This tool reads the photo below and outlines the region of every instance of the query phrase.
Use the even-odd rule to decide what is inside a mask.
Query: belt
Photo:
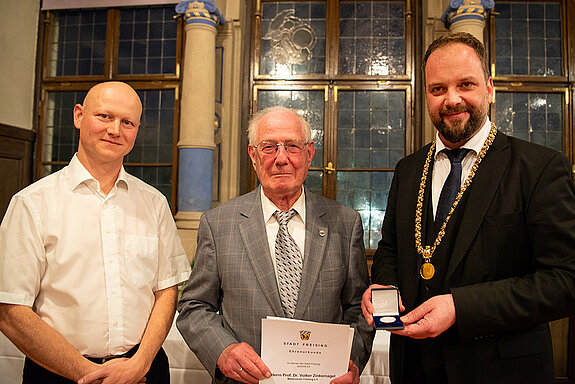
[[[91,357],[85,356],[87,359],[95,363],[99,364],[103,364],[108,361],[118,358],[129,358],[133,356],[137,351],[139,347],[139,344],[135,346],[127,352],[123,354],[115,355],[111,355],[104,357]]]

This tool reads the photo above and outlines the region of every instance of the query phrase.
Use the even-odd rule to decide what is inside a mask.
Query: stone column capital
[[[451,0],[449,4],[441,18],[446,28],[449,29],[452,24],[465,20],[473,20],[483,22],[488,13],[493,9],[495,4],[494,0]]]
[[[207,24],[214,27],[218,24],[225,25],[226,20],[217,7],[213,0],[183,0],[178,3],[175,8],[176,12],[184,16],[187,25],[194,24]]]

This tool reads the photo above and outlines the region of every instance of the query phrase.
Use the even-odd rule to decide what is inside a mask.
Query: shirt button
[[[430,285],[426,285],[425,288],[427,292],[428,290],[428,292],[432,290],[432,287]]]
[[[114,326],[112,327],[116,327],[114,328],[118,327],[118,325],[117,321],[114,321],[112,325]]]
[[[117,289],[112,289],[112,291],[111,291],[113,295],[116,295],[117,291]]]

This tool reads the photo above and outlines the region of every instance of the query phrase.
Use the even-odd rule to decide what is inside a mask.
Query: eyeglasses
[[[310,142],[303,142],[299,140],[287,140],[283,142],[271,141],[263,141],[253,147],[259,150],[262,154],[269,155],[274,155],[277,153],[279,146],[284,146],[285,151],[289,154],[295,155],[297,154],[301,154],[304,148]]]

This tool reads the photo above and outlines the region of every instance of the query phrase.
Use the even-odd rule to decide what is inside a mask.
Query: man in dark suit
[[[382,233],[372,268],[372,285],[364,294],[361,306],[368,323],[372,323],[371,289],[382,285],[399,287],[405,330],[392,331],[390,351],[391,378],[393,383],[553,383],[553,356],[548,322],[571,314],[575,309],[575,194],[568,161],[562,153],[504,135],[488,120],[488,108],[493,99],[493,86],[483,45],[469,34],[461,33],[441,37],[430,45],[424,58],[425,88],[430,117],[438,131],[436,141],[398,162],[391,187]]]
[[[201,216],[198,234],[198,242],[193,271],[178,306],[177,326],[187,343],[213,377],[215,382],[235,382],[256,383],[272,373],[259,356],[261,339],[261,320],[269,315],[322,322],[351,324],[355,329],[350,363],[346,374],[333,380],[333,383],[359,383],[359,375],[369,357],[374,333],[361,315],[361,296],[369,284],[363,239],[362,222],[357,212],[334,201],[316,195],[304,189],[303,185],[315,151],[309,124],[293,111],[282,107],[274,107],[259,112],[251,121],[248,129],[250,157],[261,184],[256,190],[227,202]],[[282,215],[291,211],[294,216],[287,220],[291,252],[288,257],[294,284],[285,281],[286,264],[275,245],[280,238]]]

